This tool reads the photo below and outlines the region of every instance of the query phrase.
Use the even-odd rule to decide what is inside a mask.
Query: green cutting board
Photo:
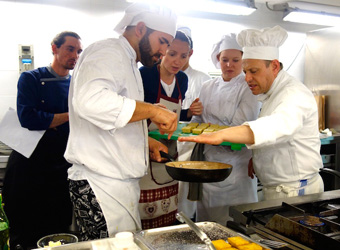
[[[190,133],[182,133],[182,128],[186,126],[189,123],[179,123],[177,127],[177,130],[175,131],[170,139],[173,140],[178,140],[178,137],[183,137],[194,136],[194,134]],[[161,135],[163,134],[160,134],[159,130],[149,131],[149,136],[157,140],[162,139],[167,139],[168,137],[168,135],[167,134]],[[238,151],[242,149],[242,147],[245,147],[245,144],[241,144],[226,142],[224,142],[220,145],[230,146],[232,150],[234,150]]]

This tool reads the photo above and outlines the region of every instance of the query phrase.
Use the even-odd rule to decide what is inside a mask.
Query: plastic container
[[[136,245],[134,241],[134,237],[133,233],[129,232],[120,232],[116,234],[114,240],[115,238],[114,244],[117,249],[118,250],[140,250],[140,248]]]

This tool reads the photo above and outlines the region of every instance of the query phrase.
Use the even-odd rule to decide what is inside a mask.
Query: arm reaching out
[[[189,141],[199,143],[218,145],[225,141],[233,143],[255,144],[254,143],[255,141],[253,132],[252,131],[249,126],[245,125],[240,125],[242,126],[238,126],[227,128],[222,130],[207,134],[202,134],[197,136],[181,137],[178,138],[179,141]]]

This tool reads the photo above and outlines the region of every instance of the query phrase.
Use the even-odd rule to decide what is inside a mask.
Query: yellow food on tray
[[[216,124],[210,124],[209,128],[211,128],[215,129],[219,128],[220,125]]]
[[[190,127],[195,128],[200,124],[198,123],[189,123],[187,126]]]
[[[212,241],[213,244],[216,249],[217,250],[229,250],[231,249],[231,245],[226,242],[225,240],[219,239],[220,240],[216,240]]]
[[[182,133],[191,133],[193,128],[194,127],[186,126],[182,128]]]
[[[201,128],[205,129],[209,127],[209,124],[207,123],[201,123],[201,124],[197,126],[197,128]]]
[[[241,250],[262,250],[262,247],[259,245],[255,243],[249,243],[251,244],[243,245],[239,246],[238,249]]]
[[[203,128],[194,128],[193,130],[192,128],[192,133],[195,134],[201,134],[203,132]]]
[[[245,245],[250,243],[250,242],[246,240],[239,236],[233,236],[235,237],[230,237],[227,239],[229,244],[233,246],[234,247],[238,248],[240,246]]]
[[[204,129],[203,132],[204,133],[210,133],[215,131],[215,129],[213,128],[207,127],[209,128]]]

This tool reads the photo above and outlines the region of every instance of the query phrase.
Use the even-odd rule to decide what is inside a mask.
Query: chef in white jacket
[[[255,173],[263,185],[263,195],[265,200],[323,192],[324,188],[322,179],[318,171],[323,166],[320,154],[320,142],[318,126],[318,112],[315,100],[310,90],[303,84],[283,70],[279,58],[279,48],[287,38],[287,32],[279,26],[274,27],[258,30],[252,29],[244,30],[238,34],[237,40],[243,49],[243,70],[246,74],[246,81],[253,94],[257,96],[262,103],[262,107],[259,117],[256,121],[248,121],[239,126],[212,133],[189,138],[178,138],[182,141],[193,141],[202,143],[219,144],[223,141],[227,141],[235,143],[246,143],[247,147],[253,150],[253,163],[248,170],[251,177]]]
[[[208,123],[231,126],[235,126],[240,125],[246,121],[255,120],[258,116],[260,109],[260,104],[250,90],[245,80],[245,76],[242,70],[242,51],[236,40],[236,34],[233,33],[222,36],[221,40],[214,45],[211,58],[217,69],[222,69],[222,75],[214,79],[204,83],[199,97],[203,105],[203,113],[199,116],[194,116],[191,122]],[[203,183],[203,196],[202,200],[197,202],[197,221],[214,221],[226,226],[226,221],[230,219],[228,210],[230,205],[236,205],[254,202],[258,202],[257,193],[257,178],[250,179],[247,173],[248,163],[251,157],[251,150],[244,147],[239,151],[231,150],[230,146],[221,146],[205,145],[204,150],[205,161],[220,162],[229,164],[233,166],[232,172],[223,182]]]
[[[116,232],[125,231],[135,231],[141,229],[141,224],[138,208],[138,203],[140,194],[139,179],[146,174],[149,158],[149,147],[154,160],[161,161],[159,150],[167,152],[167,148],[159,142],[148,137],[148,133],[146,119],[151,119],[163,133],[173,134],[177,127],[177,115],[171,111],[154,105],[143,102],[144,98],[143,84],[137,65],[139,61],[143,64],[150,67],[164,54],[176,31],[176,15],[169,9],[160,6],[137,3],[131,5],[126,9],[124,17],[114,30],[122,34],[118,39],[114,38],[97,42],[89,46],[79,60],[73,74],[70,88],[69,101],[70,134],[65,154],[65,158],[74,165],[67,171],[70,181],[70,192],[75,211],[77,223],[80,227],[82,240],[87,240],[106,237],[113,237]]]

